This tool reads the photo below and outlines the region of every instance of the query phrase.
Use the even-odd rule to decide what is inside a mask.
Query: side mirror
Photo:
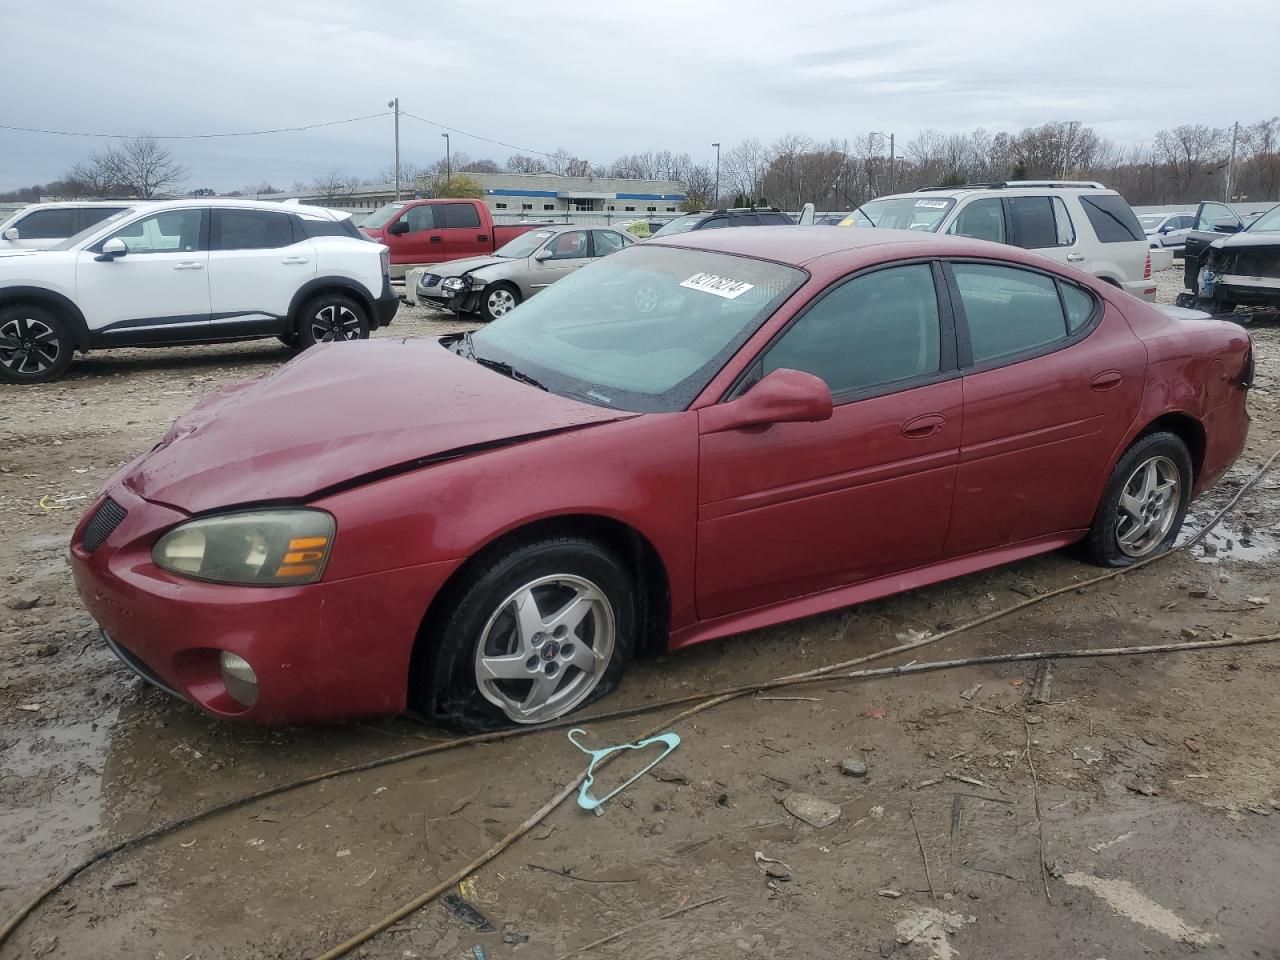
[[[410,228],[408,223],[403,220],[399,220],[389,226],[387,232],[392,235],[400,235],[409,232]]]
[[[723,432],[742,428],[789,422],[819,422],[831,419],[833,407],[831,394],[826,382],[811,374],[791,369],[778,369],[769,374],[738,398],[700,410],[700,432],[704,434]]]
[[[1214,222],[1212,228],[1213,232],[1232,234],[1239,232],[1241,229],[1241,225],[1234,221],[1222,219]]]
[[[554,257],[554,252],[549,249],[543,249],[534,254],[534,259],[540,262],[549,260]]]
[[[17,227],[9,227],[2,232],[3,239],[10,241],[17,241],[19,238],[19,231]]]
[[[100,261],[110,261],[120,257],[125,256],[128,252],[127,246],[123,239],[117,237],[113,237],[105,242],[102,246],[100,256],[96,258]]]

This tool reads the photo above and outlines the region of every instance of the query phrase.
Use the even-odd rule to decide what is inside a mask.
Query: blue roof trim
[[[497,196],[520,197],[547,197],[554,198],[558,197],[558,193],[554,191],[509,189],[487,189],[485,194]]]
[[[667,201],[683,201],[687,199],[687,195],[664,195],[633,193],[617,193],[616,198],[620,200],[644,200]]]

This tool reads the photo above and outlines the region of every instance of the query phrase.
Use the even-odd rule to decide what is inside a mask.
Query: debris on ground
[[[883,888],[878,891],[878,896],[890,899],[894,899],[901,898],[903,894],[898,890],[891,888]]]
[[[29,610],[39,605],[42,599],[40,594],[31,592],[25,592],[6,599],[6,606],[10,609],[17,611]]]
[[[765,873],[767,877],[781,881],[790,881],[792,877],[792,870],[790,866],[781,860],[765,856],[761,851],[755,851],[754,856],[755,861]]]
[[[884,719],[886,716],[886,710],[883,708],[876,708],[863,712],[862,717],[869,719]]]
[[[843,775],[854,777],[863,777],[867,775],[868,771],[867,765],[862,760],[854,758],[847,758],[841,761],[840,768]]]
[[[840,807],[830,802],[808,794],[798,793],[790,793],[783,797],[782,802],[785,809],[795,817],[816,828],[821,829],[832,825],[841,815]]]
[[[673,732],[663,733],[637,742],[611,746],[596,750],[583,746],[574,735],[585,735],[586,731],[580,728],[572,728],[567,735],[571,743],[591,758],[586,775],[578,792],[578,804],[582,809],[600,812],[599,807],[646,774],[679,746],[681,741],[679,735]],[[663,744],[665,749],[636,773],[603,797],[597,798],[590,793],[596,768],[610,756],[621,751],[642,750],[654,744]]]
[[[971,701],[983,687],[983,682],[979,682],[960,692],[960,697],[967,701]]]
[[[1160,795],[1160,789],[1150,781],[1145,779],[1140,779],[1135,777],[1128,780],[1124,784],[1127,789],[1142,796],[1150,797]]]
[[[974,923],[977,919],[974,915],[964,916],[931,907],[925,907],[915,910],[898,922],[895,928],[895,938],[898,945],[903,946],[919,943],[928,947],[932,960],[951,960],[959,954],[950,946],[949,937],[961,931],[965,925]]]
[[[1093,746],[1087,745],[1072,749],[1072,758],[1076,760],[1081,761],[1088,765],[1101,762],[1104,758],[1102,752]]]
[[[477,908],[455,892],[445,893],[440,902],[456,917],[476,932],[484,933],[495,932],[496,928],[492,924]]]

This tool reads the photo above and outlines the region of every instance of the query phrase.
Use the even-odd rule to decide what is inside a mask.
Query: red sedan
[[[76,529],[70,551],[80,594],[114,649],[135,671],[213,715],[276,722],[329,720],[407,708],[467,730],[555,719],[612,690],[635,653],[680,647],[864,601],[1077,543],[1098,563],[1122,566],[1170,547],[1190,501],[1216,481],[1242,451],[1252,342],[1238,325],[1170,315],[1074,270],[1005,245],[883,230],[743,228],[636,245],[575,273],[476,334],[417,340],[382,339],[314,348],[264,379],[223,389],[176,422],[158,446],[119,471]]]

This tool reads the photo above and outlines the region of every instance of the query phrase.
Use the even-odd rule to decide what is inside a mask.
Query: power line
[[[537,150],[486,137],[463,130],[432,120],[417,116],[402,109],[400,114],[444,130],[496,145],[501,146],[526,154],[530,154],[554,159],[555,154]]]
[[[197,134],[171,135],[142,134],[156,140],[193,140],[265,135],[270,134],[306,131],[319,128],[356,122],[390,115],[389,110],[357,117],[327,121],[304,125],[260,130]],[[74,137],[102,138],[107,139],[133,139],[140,134],[100,133],[33,128],[4,124],[0,124],[0,129],[28,133]]]

